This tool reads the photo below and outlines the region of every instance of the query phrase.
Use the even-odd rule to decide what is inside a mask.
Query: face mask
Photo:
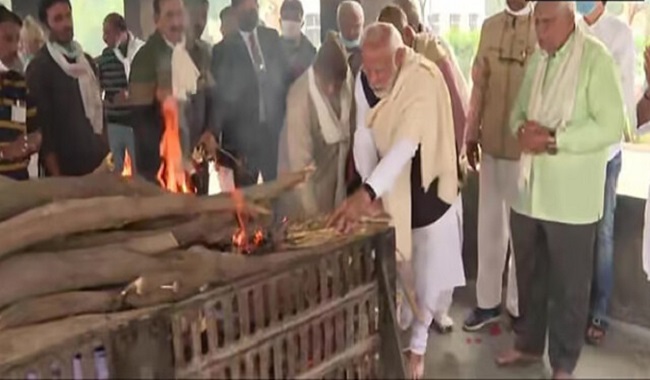
[[[360,38],[358,38],[355,40],[348,40],[341,36],[341,40],[346,49],[354,49],[359,47],[360,45]]]
[[[251,32],[258,26],[259,22],[259,17],[258,13],[256,9],[252,9],[247,11],[239,17],[239,26],[242,31],[247,32]]]
[[[594,10],[596,3],[595,1],[576,1],[576,8],[577,12],[583,15],[587,15],[591,13]]]
[[[296,39],[300,37],[301,33],[301,24],[300,22],[285,20],[281,20],[282,36],[288,39]]]

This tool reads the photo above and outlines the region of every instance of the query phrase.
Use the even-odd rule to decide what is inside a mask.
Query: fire
[[[253,235],[251,241],[248,235],[246,227],[246,223],[244,220],[243,209],[244,211],[245,200],[241,191],[236,189],[232,193],[232,197],[235,204],[235,209],[238,228],[232,236],[232,245],[240,252],[246,254],[250,253],[254,248],[263,245],[265,238],[264,233],[262,229],[258,228]]]
[[[128,151],[125,151],[125,155],[122,173],[121,174],[122,177],[132,177],[133,173],[132,162],[129,154]]]
[[[162,163],[157,176],[158,180],[164,189],[174,193],[192,193],[192,187],[190,184],[189,178],[183,166],[183,157],[181,149],[179,123],[179,111],[176,101],[171,98],[163,102],[162,106],[164,123],[164,131],[160,145],[160,154],[162,159]]]

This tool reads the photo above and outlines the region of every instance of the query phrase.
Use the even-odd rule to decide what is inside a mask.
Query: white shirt
[[[582,16],[578,22],[580,26],[597,38],[603,43],[613,57],[619,70],[624,101],[626,107],[631,128],[635,128],[636,124],[636,102],[634,90],[635,54],[636,56],[634,40],[631,28],[625,23],[616,17],[605,12],[594,24],[588,25]],[[619,153],[621,149],[620,143],[614,145],[610,150],[609,160]]]
[[[414,141],[404,139],[397,142],[383,158],[379,158],[372,133],[366,124],[367,114],[370,108],[364,93],[360,73],[355,81],[355,100],[357,107],[357,124],[354,139],[353,154],[357,171],[361,177],[374,191],[378,199],[390,190],[406,164],[415,156],[419,144]]]

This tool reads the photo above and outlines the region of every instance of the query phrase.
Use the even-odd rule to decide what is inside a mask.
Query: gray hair
[[[392,24],[384,22],[374,22],[366,28],[363,34],[361,42],[361,46],[382,47],[382,46],[387,47],[393,52],[404,46],[403,40],[401,34]]]
[[[359,2],[352,0],[344,0],[338,5],[337,10],[337,23],[340,29],[340,20],[344,14],[355,14],[364,19],[364,13],[363,8]]]
[[[45,33],[39,22],[31,16],[29,15],[23,19],[23,25],[21,30],[20,37],[23,43],[32,42],[38,43],[41,47],[45,42]]]

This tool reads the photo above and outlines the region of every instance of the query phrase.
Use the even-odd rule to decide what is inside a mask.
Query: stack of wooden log
[[[269,202],[305,180],[309,171],[286,175],[276,181],[243,189],[244,206],[234,200],[230,193],[200,197],[190,194],[171,194],[139,178],[127,178],[111,173],[95,173],[81,178],[48,178],[25,182],[0,179],[0,330],[81,314],[112,312],[178,301],[189,297],[219,282],[221,274],[233,269],[225,267],[222,255],[195,246],[208,245],[230,238],[237,227],[237,213],[261,218],[268,213]]]

